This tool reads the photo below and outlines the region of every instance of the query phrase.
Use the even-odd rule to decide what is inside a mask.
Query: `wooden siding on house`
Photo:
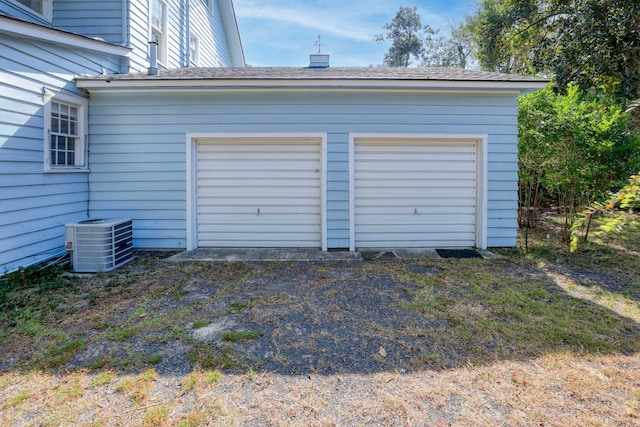
[[[416,93],[408,94],[301,92],[280,93],[212,93],[200,92],[133,95],[101,93],[92,94],[90,120],[92,132],[90,163],[92,171],[90,178],[91,200],[89,204],[91,217],[130,217],[134,219],[134,246],[142,248],[184,248],[186,244],[186,165],[185,134],[190,133],[228,133],[235,132],[296,133],[320,132],[327,134],[326,196],[327,204],[327,248],[349,248],[349,163],[348,146],[350,133],[480,133],[488,135],[488,158],[487,243],[489,247],[514,246],[517,229],[517,100],[513,94]]]
[[[213,2],[214,7],[212,11],[202,0],[187,0],[179,2],[175,0],[166,0],[167,12],[167,58],[166,63],[160,63],[161,67],[174,68],[189,66],[188,59],[190,32],[198,37],[200,52],[198,66],[203,67],[214,67],[231,66],[231,60],[219,10],[216,1]],[[132,49],[131,57],[131,70],[143,72],[149,67],[148,45],[149,39],[149,0],[131,0],[129,14],[130,36],[129,44]],[[190,14],[187,17],[187,3]]]
[[[48,89],[74,95],[85,96],[84,92],[75,88],[74,75],[89,73],[93,74],[101,72],[103,67],[108,72],[119,72],[119,58],[77,48],[68,48],[39,40],[23,38],[0,33],[0,274],[64,252],[64,224],[88,218],[88,177],[86,173],[44,173],[43,89]]]
[[[53,0],[53,26],[77,33],[92,37],[98,37],[106,41],[117,44],[125,44],[126,42],[123,37],[123,0],[105,0],[97,1],[75,0]]]

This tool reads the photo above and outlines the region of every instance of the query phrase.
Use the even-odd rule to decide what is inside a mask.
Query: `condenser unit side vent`
[[[103,272],[110,271],[132,260],[133,256],[133,231],[131,219],[93,219],[65,225],[66,247],[72,254],[72,264],[75,272]]]

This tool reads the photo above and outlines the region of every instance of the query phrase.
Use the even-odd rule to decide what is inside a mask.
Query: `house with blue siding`
[[[331,249],[501,247],[515,246],[517,231],[517,97],[544,87],[545,81],[527,77],[451,68],[330,68],[327,55],[312,55],[309,67],[245,67],[231,0],[136,0],[89,2],[70,0],[27,1],[0,0],[0,246],[0,274],[65,253],[64,225],[91,218],[132,218],[134,246],[139,249],[192,249],[200,247],[281,247]]]
[[[89,92],[91,100],[89,121],[93,129],[89,211],[94,217],[136,217],[136,240],[139,247],[152,248],[245,247],[305,247],[325,250],[340,249],[427,247],[494,247],[515,246],[517,231],[517,96],[544,87],[545,82],[533,78],[452,68],[334,68],[327,65],[301,68],[195,68],[162,70],[156,75],[135,73],[113,76],[86,76],[77,78],[77,86]]]
[[[150,64],[149,40],[156,41],[158,48],[158,68],[203,66],[210,67],[245,66],[231,0],[115,0],[95,1],[65,0],[0,0],[0,274],[65,254],[64,224],[89,219],[91,162],[90,143],[93,137],[88,115],[90,106],[88,93],[74,84],[77,76],[118,74],[146,70]]]

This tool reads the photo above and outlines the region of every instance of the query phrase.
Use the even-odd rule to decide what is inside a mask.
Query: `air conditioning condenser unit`
[[[66,247],[71,252],[73,270],[77,272],[103,272],[110,271],[128,262],[133,259],[132,232],[132,219],[92,219],[65,225]]]

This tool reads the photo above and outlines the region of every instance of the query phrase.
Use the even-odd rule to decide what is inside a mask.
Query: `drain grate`
[[[436,251],[441,258],[484,258],[476,250],[470,249],[436,249]]]

